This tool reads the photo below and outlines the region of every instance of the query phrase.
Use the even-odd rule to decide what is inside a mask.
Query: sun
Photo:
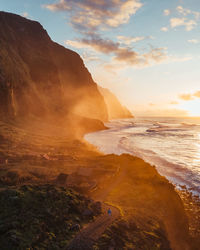
[[[198,99],[194,100],[186,101],[180,104],[180,108],[188,112],[188,116],[195,117],[200,117],[200,99]]]

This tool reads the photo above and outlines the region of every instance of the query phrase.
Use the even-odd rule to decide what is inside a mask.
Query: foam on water
[[[176,184],[185,185],[192,190],[200,194],[200,119],[188,118],[131,118],[133,119],[113,120],[105,125],[110,129],[85,135],[85,139],[96,146],[102,152],[108,154],[113,153],[117,154],[128,153],[141,158],[153,165],[155,165],[160,174],[164,175],[171,181]]]

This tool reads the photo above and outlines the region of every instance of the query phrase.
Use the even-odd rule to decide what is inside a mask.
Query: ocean
[[[184,185],[196,194],[200,195],[200,118],[170,118],[140,117],[137,118],[113,120],[104,124],[110,129],[84,135],[86,140],[97,147],[102,152],[106,154],[114,153],[119,155],[123,153],[128,153],[141,158],[152,165],[154,165],[160,174],[168,178],[169,181],[176,185]]]

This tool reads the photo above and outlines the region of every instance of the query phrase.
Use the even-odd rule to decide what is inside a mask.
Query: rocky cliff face
[[[58,115],[59,116],[71,113],[91,118],[99,119],[104,121],[108,118],[106,105],[103,98],[99,92],[96,85],[82,60],[78,54],[59,45],[52,41],[45,30],[38,22],[32,21],[17,15],[4,12],[0,12],[0,112],[1,116],[7,115],[10,117],[32,115],[41,117]]]
[[[124,106],[121,105],[121,104],[114,94],[107,89],[99,86],[99,88],[98,86],[100,92],[103,96],[106,104],[107,106],[108,111],[108,115],[109,119],[127,118],[132,118],[133,116],[131,112]]]

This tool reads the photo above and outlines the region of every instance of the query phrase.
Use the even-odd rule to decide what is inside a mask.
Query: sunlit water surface
[[[85,139],[96,146],[102,152],[107,154],[112,153],[119,154],[128,153],[141,158],[153,165],[155,165],[160,174],[166,176],[169,180],[175,184],[185,185],[196,193],[200,194],[200,118],[141,118],[135,118],[118,120],[114,120],[105,124],[110,129],[85,135]]]

